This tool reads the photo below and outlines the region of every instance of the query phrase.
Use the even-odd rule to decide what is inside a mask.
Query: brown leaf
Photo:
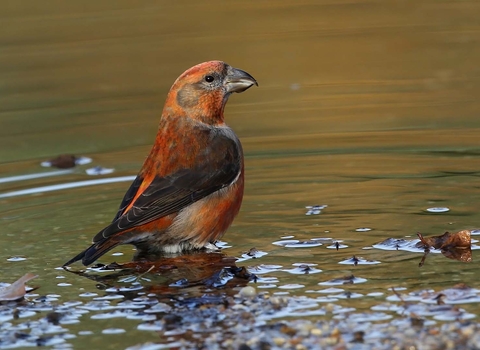
[[[62,154],[64,155],[59,155],[59,156],[50,160],[49,161],[52,167],[54,167],[62,169],[71,168],[75,167],[77,158],[73,155],[69,154]]]
[[[25,283],[39,276],[30,273],[28,273],[10,285],[6,287],[0,288],[0,301],[8,301],[17,300],[23,298],[26,293],[25,287]]]
[[[417,233],[420,241],[417,245],[417,247],[425,249],[425,255],[420,266],[423,265],[426,256],[431,248],[437,249],[441,250],[442,254],[447,258],[457,260],[464,262],[472,262],[471,247],[471,235],[469,230],[464,230],[454,233],[445,232],[443,235],[438,236],[424,237],[419,233]]]

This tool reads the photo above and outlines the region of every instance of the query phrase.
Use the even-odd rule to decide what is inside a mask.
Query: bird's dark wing
[[[124,208],[128,207],[137,192],[142,180],[137,178],[127,192],[115,220],[95,236],[93,241],[98,242],[115,234],[153,221],[174,213],[232,183],[238,176],[241,170],[242,158],[240,146],[236,141],[227,137],[218,136],[199,154],[194,162],[195,166],[189,169],[181,169],[170,175],[163,177],[155,177],[149,185],[126,212],[123,212]]]
[[[144,178],[140,175],[138,175],[132,183],[131,185],[125,194],[123,199],[117,212],[112,222],[115,222],[123,213],[125,209],[129,206],[131,202],[137,194],[138,190],[143,182]]]

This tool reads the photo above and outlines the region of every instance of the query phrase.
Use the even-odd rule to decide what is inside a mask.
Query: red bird
[[[186,71],[175,81],[168,94],[162,114],[155,142],[142,168],[125,195],[113,221],[96,235],[91,246],[64,264],[64,267],[80,259],[84,265],[88,265],[119,244],[132,244],[138,249],[134,259],[146,258],[163,253],[173,253],[212,246],[226,231],[239,211],[244,193],[244,164],[242,146],[236,134],[224,122],[224,108],[231,93],[244,91],[258,83],[250,74],[220,61],[210,61],[194,66]]]

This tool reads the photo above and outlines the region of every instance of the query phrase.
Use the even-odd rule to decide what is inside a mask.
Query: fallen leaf
[[[57,157],[53,159],[49,160],[50,166],[62,169],[70,168],[75,167],[77,158],[73,155],[69,154],[63,154],[65,155],[60,155]]]
[[[454,233],[444,232],[444,234],[439,236],[423,237],[421,233],[416,233],[420,240],[416,246],[425,250],[425,254],[418,266],[422,266],[428,253],[429,253],[431,248],[440,250],[445,257],[464,262],[472,262],[471,245],[471,234],[469,230],[464,230]]]
[[[17,300],[23,298],[26,293],[25,283],[39,276],[29,273],[28,273],[10,285],[6,287],[0,288],[0,301],[8,301]]]

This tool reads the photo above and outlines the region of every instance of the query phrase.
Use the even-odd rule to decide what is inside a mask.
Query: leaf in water
[[[23,298],[26,293],[25,287],[25,283],[39,276],[30,273],[28,273],[10,285],[6,287],[0,288],[0,301],[8,301],[17,300]]]
[[[42,166],[49,167],[54,167],[62,169],[72,168],[75,167],[76,163],[76,158],[74,155],[68,154],[64,154],[48,161],[42,163]]]
[[[471,245],[471,232],[468,230],[464,230],[454,233],[445,232],[443,235],[438,236],[424,237],[419,233],[416,233],[420,240],[416,246],[425,250],[425,254],[418,266],[422,266],[428,253],[429,253],[431,248],[437,249],[441,250],[442,254],[447,258],[457,260],[464,262],[472,262]]]

